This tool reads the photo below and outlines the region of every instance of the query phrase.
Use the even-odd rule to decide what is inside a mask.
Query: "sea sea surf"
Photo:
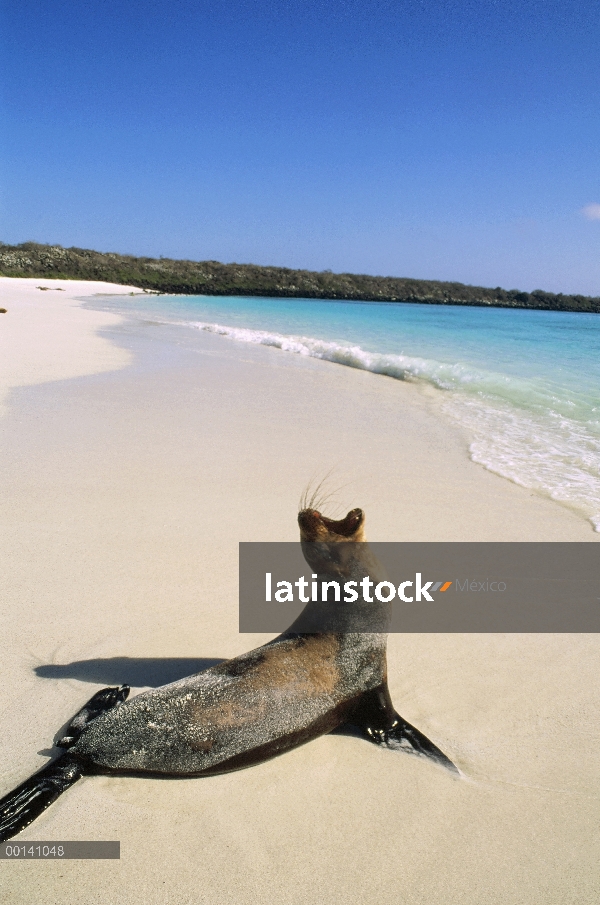
[[[221,335],[224,342],[264,344],[285,353],[309,356],[368,371],[386,378],[425,382],[438,391],[443,412],[467,429],[470,457],[489,470],[577,510],[600,532],[600,314],[474,307],[297,299],[148,295],[94,300],[94,306],[118,311],[127,317]]]

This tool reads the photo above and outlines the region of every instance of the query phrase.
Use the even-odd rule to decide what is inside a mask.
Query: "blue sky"
[[[102,0],[5,0],[1,17],[0,240],[11,243],[32,240],[111,251],[451,280],[485,285],[600,294],[600,6],[587,0],[327,0],[248,0],[241,2]]]

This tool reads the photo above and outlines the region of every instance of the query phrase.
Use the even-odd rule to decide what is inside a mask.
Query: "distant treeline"
[[[224,264],[214,261],[197,262],[164,258],[156,259],[27,242],[16,246],[0,244],[0,274],[5,276],[97,280],[136,286],[161,293],[313,298],[505,307],[592,312],[600,312],[600,297],[556,294],[538,290],[528,293],[517,290],[491,289],[458,283],[352,274],[339,274],[244,264]]]

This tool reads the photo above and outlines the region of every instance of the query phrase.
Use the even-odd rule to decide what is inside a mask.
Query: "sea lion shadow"
[[[74,661],[67,664],[45,664],[35,668],[36,675],[43,678],[58,679],[74,679],[95,684],[114,685],[129,685],[135,687],[159,687],[203,671],[224,661],[224,658],[144,658],[114,657]]]

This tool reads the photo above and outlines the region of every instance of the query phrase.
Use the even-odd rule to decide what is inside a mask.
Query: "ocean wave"
[[[460,384],[464,385],[485,382],[487,375],[461,363],[449,364],[427,359],[396,354],[370,352],[357,345],[323,340],[312,337],[281,334],[274,332],[199,322],[187,322],[186,325],[207,332],[227,337],[236,341],[273,347],[284,351],[328,361],[400,380],[413,379],[427,380],[442,389],[451,389]],[[497,383],[504,379],[502,375],[490,375],[487,379]]]

